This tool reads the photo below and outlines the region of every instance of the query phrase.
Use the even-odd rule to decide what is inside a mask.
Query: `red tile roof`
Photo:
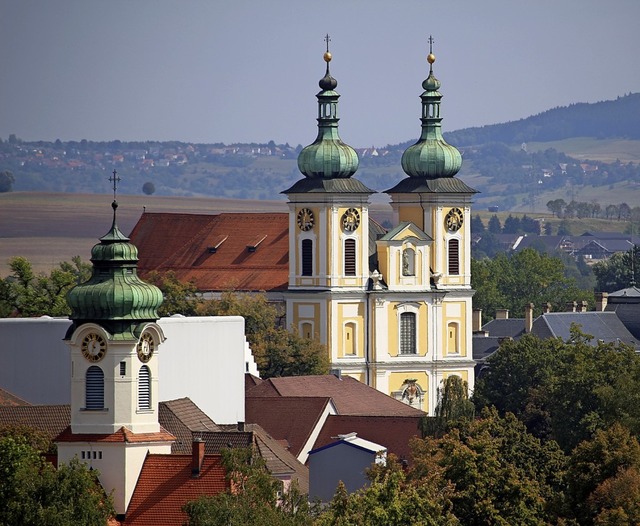
[[[185,504],[204,495],[215,495],[229,488],[221,462],[221,457],[217,455],[205,455],[199,477],[192,476],[192,455],[162,455],[152,454],[147,456],[127,511],[124,526],[157,526],[163,524],[180,525],[186,523],[187,515],[181,510]]]
[[[27,402],[7,391],[1,388],[0,389],[0,406],[12,406],[31,405]]]
[[[130,235],[132,242],[138,247],[139,255],[138,271],[143,276],[153,270],[164,272],[172,270],[180,281],[194,281],[199,291],[222,291],[230,289],[244,291],[275,291],[286,290],[288,282],[288,213],[223,213],[215,215],[162,213],[143,213]],[[261,241],[253,252],[248,248]]]
[[[125,427],[121,427],[118,431],[110,434],[87,434],[73,433],[69,425],[55,440],[55,442],[120,442],[135,443],[175,441],[175,436],[170,433],[160,426],[160,432],[148,433],[134,433]]]
[[[266,380],[246,392],[246,398],[271,396],[292,397],[331,397],[339,415],[384,416],[424,416],[424,412],[409,406],[348,376],[337,377],[330,374],[326,375],[271,378]]]
[[[36,429],[43,432],[52,440],[56,438],[70,423],[70,406],[66,405],[22,405],[18,406],[0,406],[0,426],[25,426]]]
[[[277,440],[284,440],[288,446],[288,450],[297,458],[315,430],[324,423],[323,416],[327,407],[332,401],[327,397],[278,397],[270,396],[264,397],[248,396],[245,401],[245,418],[247,422],[258,424]]]
[[[418,426],[421,420],[421,416],[354,416],[330,415],[325,424],[313,447],[315,449],[335,442],[338,435],[344,435],[355,431],[358,437],[385,446],[389,453],[395,454],[398,458],[410,461],[411,455],[409,443],[412,438],[421,436]]]

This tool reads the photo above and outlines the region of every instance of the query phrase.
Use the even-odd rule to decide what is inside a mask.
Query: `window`
[[[457,323],[449,323],[447,329],[447,350],[448,354],[455,354],[459,353],[459,328]]]
[[[345,276],[356,276],[356,243],[355,239],[346,239],[344,247],[344,258]]]
[[[402,253],[402,276],[415,276],[415,251],[411,248],[405,248]]]
[[[301,327],[300,334],[301,332],[302,337],[309,339],[313,339],[313,324],[309,322],[303,322],[300,327]]]
[[[356,324],[352,322],[345,324],[344,335],[344,355],[355,355],[356,353],[355,337],[356,331]]]
[[[86,375],[85,396],[85,408],[88,410],[100,410],[104,409],[104,374],[101,368],[97,366],[92,366],[87,369]]]
[[[449,241],[448,262],[448,273],[452,275],[459,275],[459,239],[452,239]]]
[[[302,242],[302,276],[311,276],[313,273],[313,243],[311,239],[303,239]]]
[[[400,354],[416,354],[416,314],[412,312],[404,312],[400,314]]]
[[[140,369],[138,377],[138,409],[143,410],[147,410],[151,409],[151,376],[149,367],[147,365],[143,365]]]

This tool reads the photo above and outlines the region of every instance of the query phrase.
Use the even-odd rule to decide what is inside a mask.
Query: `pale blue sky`
[[[339,81],[341,138],[354,147],[392,144],[418,138],[421,84],[427,73],[428,36],[434,36],[435,73],[442,83],[444,131],[513,120],[575,102],[597,102],[640,90],[640,70],[637,59],[640,48],[640,0],[368,0],[323,1],[289,0],[0,0],[0,139],[12,133],[26,140],[173,140],[203,142],[268,142],[308,145],[315,138],[317,81],[324,75],[324,34],[331,35],[332,75]]]

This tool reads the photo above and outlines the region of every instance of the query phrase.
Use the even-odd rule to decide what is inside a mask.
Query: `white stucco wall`
[[[183,317],[177,316],[157,321],[168,338],[158,350],[159,364],[159,401],[188,397],[218,424],[229,424],[244,420],[244,374],[246,370],[256,375],[256,369],[244,336],[244,319],[240,317]],[[71,323],[68,319],[43,317],[24,319],[0,319],[0,387],[33,404],[69,404],[71,397],[70,351],[63,339]]]

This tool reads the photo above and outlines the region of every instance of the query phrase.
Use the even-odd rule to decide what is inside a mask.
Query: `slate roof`
[[[163,213],[143,213],[130,235],[131,242],[137,246],[139,254],[138,272],[143,277],[154,269],[160,272],[172,270],[178,279],[185,282],[194,281],[199,291],[222,291],[232,289],[243,291],[281,291],[288,287],[288,213],[223,213],[215,215]]]
[[[508,318],[506,319],[495,319],[488,322],[482,327],[483,331],[488,332],[491,337],[505,338],[506,337],[517,339],[525,333],[525,326],[523,318]]]
[[[358,437],[383,445],[389,452],[401,459],[411,460],[411,454],[409,443],[412,438],[422,436],[418,427],[422,416],[356,416],[330,415],[327,420],[314,444],[312,449],[317,449],[335,442],[337,435],[344,435],[355,431]]]
[[[331,404],[331,397],[306,397],[294,396],[290,397],[258,396],[247,396],[245,402],[245,417],[248,422],[259,424],[263,428],[272,436],[285,443],[285,448],[298,458],[304,446],[310,439],[313,432],[318,426],[323,424],[322,418],[326,414],[327,406]]]
[[[615,312],[569,312],[547,313],[540,316],[533,323],[532,333],[541,338],[559,337],[566,341],[570,339],[570,328],[572,324],[579,325],[582,332],[593,336],[592,344],[596,346],[599,340],[605,343],[615,343],[620,341],[640,350],[640,346],[635,337],[631,334],[618,317]]]
[[[504,337],[498,337],[478,335],[473,335],[472,341],[473,353],[473,359],[476,361],[483,361],[497,350]],[[476,366],[476,372],[479,370]]]
[[[126,514],[125,522],[126,526],[156,526],[160,524],[186,524],[187,516],[181,509],[188,502],[194,500],[203,495],[215,495],[226,490],[228,486],[225,476],[225,471],[221,463],[221,457],[217,455],[205,455],[199,477],[192,477],[192,455],[172,455],[150,454],[146,458]]]
[[[339,378],[334,375],[328,375],[296,376],[292,377],[270,378],[246,392],[246,399],[253,397],[273,396],[294,397],[331,397],[338,414],[345,415],[382,416],[420,416],[426,413],[403,403],[346,375]]]

